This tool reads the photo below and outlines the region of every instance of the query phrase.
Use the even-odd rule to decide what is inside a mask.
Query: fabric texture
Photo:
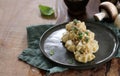
[[[19,56],[18,58],[23,61],[37,68],[45,70],[49,73],[61,72],[66,70],[69,69],[62,66],[59,66],[56,64],[47,59],[42,53],[39,48],[39,42],[40,38],[44,32],[50,28],[51,27],[55,25],[36,25],[38,26],[33,26],[27,27],[27,31],[28,43],[28,48],[27,48],[24,50],[23,51]],[[120,31],[119,29],[115,27],[113,23],[99,22],[96,23],[103,24],[104,24],[103,26],[105,25],[106,26],[113,30],[119,38],[120,41]],[[119,47],[118,54],[117,53],[116,57],[120,57],[120,49]]]
[[[28,44],[28,48],[27,48],[24,50],[23,51],[19,56],[18,58],[23,61],[37,68],[45,70],[49,73],[60,72],[65,71],[63,70],[67,70],[68,69],[60,66],[56,66],[58,65],[54,63],[47,59],[42,53],[39,48],[39,42],[40,38],[45,31],[49,29],[49,28],[53,26],[54,25],[36,25],[38,26],[33,26],[27,27],[27,32]]]

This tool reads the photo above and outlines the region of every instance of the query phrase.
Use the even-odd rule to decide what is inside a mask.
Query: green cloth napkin
[[[65,70],[67,70],[67,68],[59,66],[58,66],[54,63],[48,60],[42,53],[39,48],[39,41],[42,34],[48,29],[54,25],[36,25],[38,26],[33,26],[27,27],[28,43],[28,48],[27,48],[24,50],[23,51],[19,56],[18,58],[23,61],[24,61],[29,64],[35,67],[45,70],[50,73],[61,72]],[[114,31],[119,38],[120,41],[120,30],[113,25],[115,24],[109,23],[105,23],[103,21],[102,25],[104,23],[104,25],[108,26],[108,27]],[[116,57],[120,57],[120,50],[119,48],[118,55],[117,53]],[[99,23],[101,23],[100,21]]]
[[[67,68],[62,67],[58,66],[54,63],[47,59],[42,53],[39,48],[39,42],[40,38],[45,31],[49,29],[49,28],[53,26],[54,25],[36,25],[38,26],[33,26],[27,27],[27,32],[28,44],[28,48],[27,48],[24,50],[23,51],[19,56],[18,58],[23,61],[24,61],[29,64],[37,68],[42,69],[47,71],[47,73],[48,73],[51,74],[49,73],[61,72],[65,70],[67,70]]]

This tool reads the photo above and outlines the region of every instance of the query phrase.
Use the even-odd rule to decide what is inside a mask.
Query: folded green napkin
[[[49,72],[49,73],[60,72],[68,69],[63,67],[58,66],[54,63],[50,61],[45,57],[44,56],[40,50],[39,47],[39,41],[42,34],[48,29],[54,25],[39,25],[37,26],[33,26],[27,27],[27,31],[28,43],[28,48],[27,48],[24,50],[23,51],[19,56],[18,58],[23,61],[24,61],[29,64],[37,68],[45,70]]]
[[[24,50],[23,51],[19,56],[18,58],[23,61],[24,61],[29,64],[35,67],[45,70],[50,73],[61,72],[65,70],[67,70],[67,68],[59,66],[56,64],[48,60],[42,53],[39,48],[39,41],[42,34],[48,29],[54,25],[36,25],[38,26],[33,26],[27,27],[28,42],[28,48],[27,48]],[[111,24],[107,23],[104,23],[104,25],[105,25],[112,29],[116,34],[119,38],[120,41],[120,30],[114,26],[114,25],[110,23]],[[119,51],[116,57],[120,57],[120,48]]]

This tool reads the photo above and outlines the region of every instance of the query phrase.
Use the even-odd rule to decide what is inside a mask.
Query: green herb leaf
[[[50,50],[49,54],[51,55],[51,56],[55,54],[55,51],[54,50]]]
[[[85,34],[88,35],[88,32],[86,30]]]
[[[73,26],[72,29],[72,30],[76,32],[77,31],[78,31],[77,27]]]
[[[39,5],[39,7],[41,14],[46,16],[50,16],[54,14],[54,10],[50,7],[42,5]]]
[[[79,20],[75,19],[72,21],[76,24],[79,22],[77,21]]]
[[[89,39],[88,37],[85,37],[85,42],[88,43]]]
[[[83,35],[83,33],[79,33],[79,39],[82,39]]]

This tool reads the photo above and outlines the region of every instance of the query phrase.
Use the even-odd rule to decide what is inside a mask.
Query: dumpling
[[[98,41],[94,40],[90,42],[91,44],[90,43],[92,50],[92,52],[95,53],[97,52],[99,48]]]
[[[95,57],[96,56],[92,53],[82,54],[78,51],[77,51],[75,52],[74,53],[75,59],[79,62],[86,63],[94,59]]]
[[[85,31],[86,29],[85,23],[83,22],[78,22],[77,25],[78,29],[82,31]]]
[[[86,34],[87,32],[90,40],[94,40],[95,36],[95,34],[89,30],[86,30]]]
[[[87,53],[94,53],[98,51],[99,47],[98,42],[95,40],[93,40],[91,41],[86,44],[82,44],[82,42],[79,42],[77,46],[76,47],[76,51],[81,51],[82,49],[82,52]]]
[[[69,32],[65,32],[67,33],[64,33],[63,37],[61,38],[64,43],[68,40],[69,36],[68,38],[69,34]]]
[[[75,47],[74,43],[70,40],[68,40],[67,42],[66,40],[65,47],[66,47],[68,51],[73,52],[75,51]]]
[[[74,23],[72,22],[68,22],[70,23],[66,24],[66,26],[65,26],[67,31],[70,31],[71,29],[74,25]]]
[[[77,40],[77,34],[76,36],[75,32],[71,31],[69,33],[69,40],[74,40],[72,41]]]
[[[76,47],[76,51],[81,50],[81,49],[83,45],[81,41],[80,41]]]

